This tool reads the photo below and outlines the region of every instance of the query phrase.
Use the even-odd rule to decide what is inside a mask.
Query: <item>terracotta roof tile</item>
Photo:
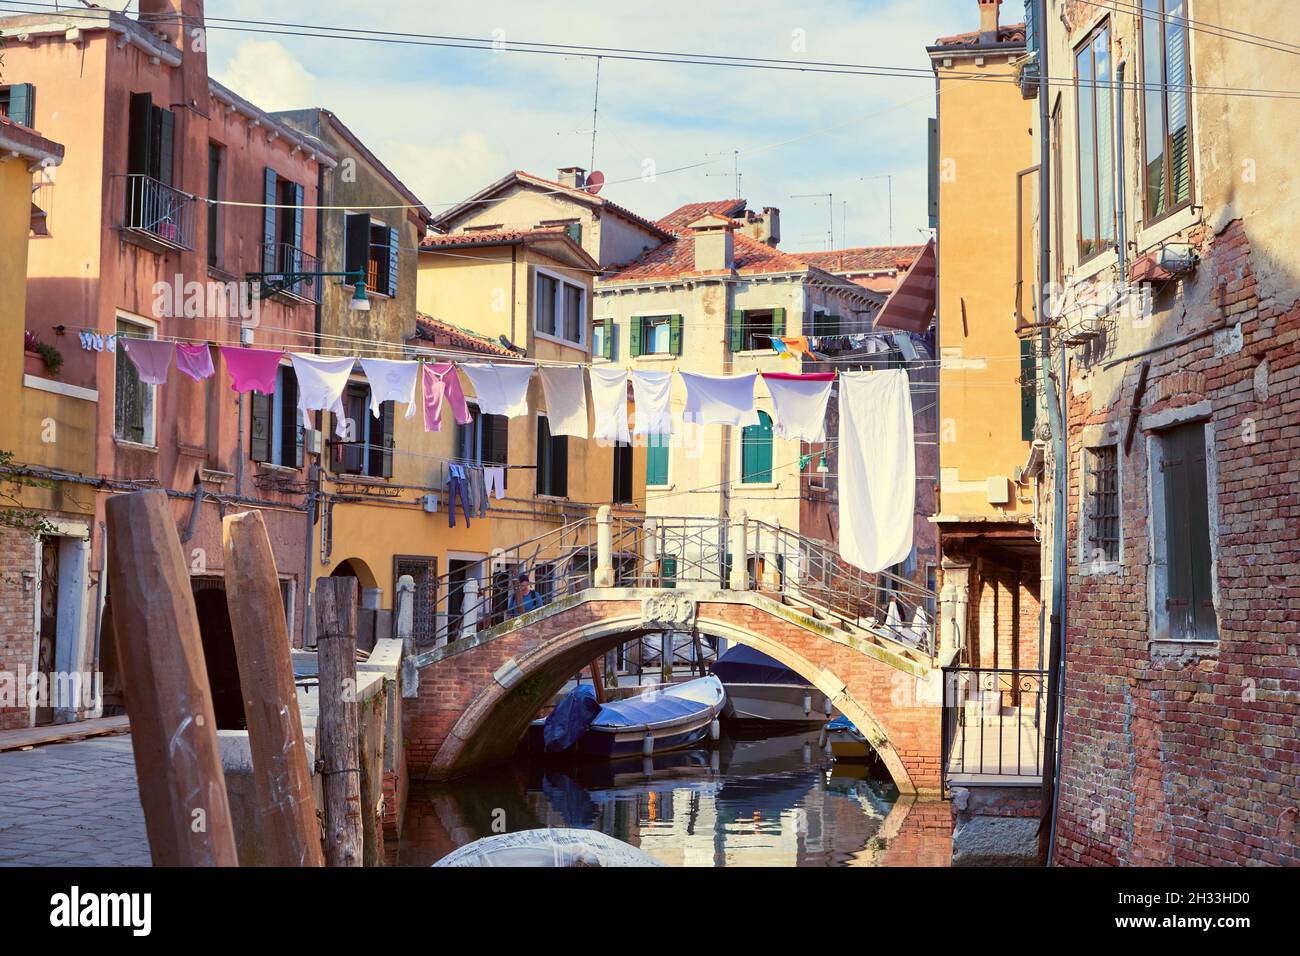
[[[1026,39],[1025,23],[1021,23],[999,26],[997,43],[1024,43]],[[955,35],[938,38],[935,42],[934,46],[949,46],[970,45],[978,43],[980,39],[980,31],[971,31]]]
[[[566,231],[558,226],[553,228],[474,230],[462,232],[426,235],[421,241],[420,248],[447,248],[512,244],[531,239],[560,239],[568,237]]]
[[[694,267],[694,235],[684,232],[675,239],[648,251],[625,267],[605,273],[602,278],[604,282],[654,281],[692,275],[702,275]],[[809,264],[801,258],[772,247],[737,232],[734,236],[734,268],[738,274],[763,274],[806,270]]]
[[[737,217],[744,212],[747,204],[745,199],[727,199],[684,204],[658,220],[658,225],[662,228],[675,233],[679,232],[701,217],[709,213],[731,218]]]
[[[811,265],[835,274],[884,271],[889,270],[902,271],[909,267],[923,249],[923,245],[885,246],[849,248],[838,250],[796,253]]]
[[[488,337],[474,331],[457,326],[418,312],[415,339],[428,341],[441,348],[490,355],[518,357],[515,353]]]

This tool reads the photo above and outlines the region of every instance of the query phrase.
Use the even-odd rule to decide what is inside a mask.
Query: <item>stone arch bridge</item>
[[[412,646],[405,662],[403,713],[407,764],[413,779],[446,779],[509,760],[537,712],[575,673],[622,643],[650,632],[691,631],[755,647],[809,679],[867,736],[902,793],[933,794],[941,791],[941,663],[934,626],[924,608],[930,595],[908,580],[866,573],[842,562],[831,546],[740,515],[729,525],[714,518],[613,519],[604,507],[599,514],[485,559],[481,577],[439,580],[429,644]],[[547,603],[525,614],[513,614],[508,590],[521,569],[527,570]]]

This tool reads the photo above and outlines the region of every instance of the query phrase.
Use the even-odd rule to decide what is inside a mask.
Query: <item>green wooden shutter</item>
[[[732,352],[740,352],[743,348],[743,330],[744,314],[743,310],[732,310],[730,317],[728,335],[729,347]]]
[[[649,434],[647,442],[646,471],[646,484],[651,485],[664,485],[668,484],[669,448],[667,437],[659,434]]]
[[[613,340],[615,327],[612,318],[601,319],[603,332],[602,353],[603,357],[608,360],[612,360],[614,352],[613,347]]]
[[[396,228],[388,228],[388,252],[389,256],[386,279],[386,292],[391,297],[395,297],[397,293],[399,252],[399,234]]]
[[[271,425],[272,397],[255,391],[251,393],[250,457],[257,462],[266,462],[271,460]]]
[[[1036,377],[1036,355],[1034,341],[1023,338],[1020,343],[1021,395],[1021,429],[1022,441],[1033,441],[1037,410]]]
[[[395,422],[394,409],[395,401],[383,401],[380,407],[382,425],[379,444],[381,448],[381,476],[387,478],[392,477]]]
[[[30,84],[15,84],[9,88],[8,117],[15,122],[31,127],[35,127],[34,102],[34,86]]]
[[[671,354],[680,356],[682,353],[682,342],[683,318],[681,314],[674,314],[669,316],[669,350]]]
[[[644,319],[641,317],[634,317],[630,319],[629,327],[630,331],[629,342],[629,354],[633,357],[642,355],[642,343]]]
[[[277,253],[276,245],[277,237],[277,211],[275,207],[277,200],[277,173],[267,166],[264,170],[264,200],[262,270],[267,273],[276,271]]]
[[[742,483],[767,483],[772,481],[772,423],[767,413],[759,411],[760,424],[747,426],[742,431]]]
[[[784,307],[779,307],[773,310],[772,327],[772,334],[775,336],[784,336],[786,332],[786,311]]]

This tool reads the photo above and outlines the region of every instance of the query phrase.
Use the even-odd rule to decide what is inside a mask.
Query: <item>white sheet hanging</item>
[[[507,365],[472,363],[463,363],[458,366],[468,376],[475,391],[475,400],[481,413],[518,417],[528,414],[527,388],[533,372],[533,365]]]
[[[381,402],[391,400],[405,403],[407,407],[405,417],[413,417],[419,404],[416,400],[416,387],[420,371],[420,363],[416,361],[372,358],[361,358],[360,362],[371,388],[371,410],[373,415],[379,416]]]
[[[539,369],[547,410],[547,422],[551,435],[567,435],[585,440],[589,433],[584,375],[582,366],[568,367],[543,367]]]
[[[334,417],[336,435],[341,438],[348,438],[348,427],[341,398],[356,361],[353,357],[331,358],[295,353],[291,353],[290,357],[297,380],[298,396],[298,406],[306,428],[313,427],[308,412],[315,410],[329,410]],[[363,423],[353,423],[354,434],[359,434]]]
[[[838,447],[840,540],[840,554],[846,561],[875,574],[906,559],[912,550],[916,488],[913,416],[907,371],[901,369],[867,372],[846,372],[840,374]]]
[[[819,442],[825,439],[825,414],[834,378],[833,374],[800,375],[777,373],[764,373],[763,380],[771,395],[774,407],[773,430],[776,437],[786,439],[799,439],[810,442]]]
[[[670,410],[671,373],[666,371],[633,371],[631,375],[635,408],[635,423],[633,434],[638,436],[652,434],[667,436],[674,433],[674,425]]]
[[[701,424],[719,424],[735,426],[758,425],[759,420],[753,394],[756,373],[725,376],[707,375],[681,371],[680,374],[686,386],[686,398],[683,421]]]
[[[606,366],[589,368],[594,416],[594,430],[592,436],[594,440],[609,444],[617,442],[630,443],[627,388],[628,374],[625,369]]]

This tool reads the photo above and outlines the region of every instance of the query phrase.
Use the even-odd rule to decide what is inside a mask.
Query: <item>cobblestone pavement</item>
[[[57,865],[113,866],[147,865],[151,862],[138,790],[130,735],[118,735],[36,747],[30,750],[0,752],[0,866]]]

